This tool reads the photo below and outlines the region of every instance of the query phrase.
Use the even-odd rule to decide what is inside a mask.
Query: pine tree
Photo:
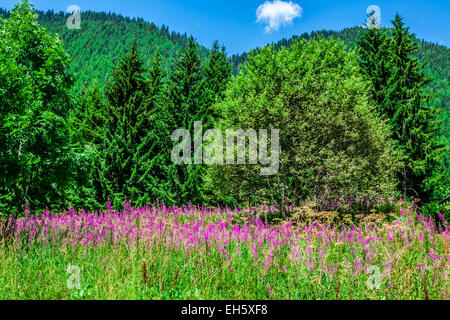
[[[208,106],[205,88],[205,80],[201,65],[200,58],[197,52],[197,45],[191,36],[187,47],[183,52],[181,58],[177,62],[173,71],[170,77],[171,82],[168,94],[169,102],[169,106],[168,111],[171,118],[170,124],[171,132],[178,129],[186,129],[193,134],[195,121],[207,122],[208,114]],[[192,160],[190,164],[177,166],[176,171],[171,178],[173,191],[178,197],[173,200],[180,204],[188,201],[197,202],[201,201],[203,188],[202,183],[202,176],[204,169],[201,164],[195,164]]]
[[[393,40],[393,72],[395,81],[391,81],[395,90],[391,90],[394,99],[394,107],[389,108],[397,110],[392,119],[399,143],[403,147],[406,157],[402,175],[402,188],[405,195],[419,197],[422,201],[427,202],[431,199],[435,185],[442,177],[433,177],[436,168],[440,162],[443,152],[443,147],[437,142],[440,121],[435,120],[439,112],[428,105],[432,96],[424,93],[424,88],[431,80],[424,75],[424,64],[420,64],[418,59],[414,57],[418,50],[418,43],[415,39],[415,35],[409,33],[409,28],[405,27],[403,22],[398,13],[394,21]]]
[[[144,143],[149,143],[146,138],[151,128],[151,120],[154,111],[151,83],[146,79],[147,70],[143,67],[144,63],[139,56],[137,46],[134,42],[129,53],[124,56],[112,74],[113,81],[107,84],[106,94],[107,102],[104,112],[105,121],[103,130],[104,136],[100,148],[101,165],[103,169],[99,177],[103,190],[103,197],[113,196],[116,202],[137,186],[132,187],[130,179],[136,166],[141,165],[141,159],[149,149]]]
[[[200,58],[197,52],[197,45],[192,37],[189,37],[188,47],[184,50],[180,59],[176,64],[170,78],[171,82],[169,91],[170,109],[173,116],[173,121],[176,128],[183,128],[190,129],[193,125],[193,121],[197,120],[201,121],[205,106],[204,101],[204,77],[201,68]]]
[[[369,28],[362,30],[358,46],[359,60],[361,67],[362,73],[366,75],[373,82],[370,91],[377,105],[378,110],[380,114],[385,115],[385,111],[384,107],[386,99],[386,92],[387,84],[391,74],[389,65],[390,61],[390,56],[389,52],[390,48],[390,40],[389,35],[386,29]]]
[[[231,78],[232,74],[232,66],[226,54],[224,46],[220,47],[219,42],[215,41],[213,44],[209,59],[204,71],[206,79],[206,84],[208,92],[208,103],[212,105],[216,102],[223,100],[224,96],[224,92],[227,84]]]
[[[409,28],[405,27],[401,17],[397,14],[393,22],[394,27],[389,35],[383,30],[369,30],[363,33],[359,46],[360,62],[363,73],[367,75],[373,85],[372,90],[373,98],[376,102],[380,115],[389,121],[392,131],[392,137],[397,141],[399,148],[403,154],[403,166],[400,176],[400,185],[403,194],[408,197],[416,197],[426,203],[433,198],[433,191],[443,176],[436,169],[440,162],[444,149],[438,142],[440,121],[435,120],[439,111],[429,106],[431,95],[425,94],[424,90],[426,85],[431,81],[424,73],[424,64],[420,64],[415,56],[419,48],[414,34],[409,33]]]
[[[150,89],[147,121],[149,122],[149,126],[147,134],[143,137],[135,152],[130,180],[128,187],[129,196],[139,205],[143,205],[158,201],[172,203],[174,196],[169,186],[170,181],[169,178],[174,170],[174,166],[171,162],[170,156],[171,152],[171,135],[169,131],[169,123],[170,119],[164,99],[165,95],[164,86],[164,73],[162,67],[161,55],[157,52],[152,63],[152,68],[149,72],[149,79]]]

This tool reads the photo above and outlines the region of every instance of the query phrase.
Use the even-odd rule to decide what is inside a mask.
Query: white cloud
[[[286,1],[274,0],[273,2],[267,1],[263,4],[258,7],[256,13],[258,23],[263,23],[267,24],[265,31],[268,33],[274,30],[278,31],[280,26],[291,24],[294,19],[302,16],[303,9],[297,4],[291,1],[287,2]]]

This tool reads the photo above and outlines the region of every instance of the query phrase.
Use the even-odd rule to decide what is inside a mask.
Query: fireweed
[[[261,206],[255,209],[212,208],[191,206],[177,207],[158,205],[136,209],[125,203],[122,211],[107,209],[101,212],[78,212],[52,213],[46,210],[40,215],[27,214],[16,222],[14,236],[10,244],[0,244],[0,299],[252,299],[449,299],[448,277],[450,264],[448,223],[444,220],[438,227],[434,221],[417,213],[415,205],[403,203],[394,222],[343,226],[327,226],[316,222],[304,225],[294,221],[281,221],[275,226],[264,223],[260,213],[276,214],[278,210]],[[65,284],[69,275],[65,271],[69,264],[80,267],[80,290],[69,290]],[[371,265],[380,268],[378,289],[368,289]]]

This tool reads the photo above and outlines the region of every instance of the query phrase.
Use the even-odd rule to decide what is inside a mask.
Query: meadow
[[[26,212],[24,217],[9,220],[9,233],[6,227],[8,219],[1,222],[2,235],[0,247],[0,299],[259,299],[344,300],[371,299],[382,300],[425,299],[449,300],[449,276],[450,269],[449,226],[441,214],[438,221],[422,216],[413,202],[388,200],[389,206],[396,209],[386,214],[379,213],[335,219],[332,212],[321,212],[314,210],[314,205],[305,203],[298,208],[290,207],[285,218],[276,208],[263,206],[248,209],[192,206],[168,207],[163,203],[136,209],[126,202],[120,212],[109,207],[99,212],[70,211],[59,213],[45,211],[41,214]]]

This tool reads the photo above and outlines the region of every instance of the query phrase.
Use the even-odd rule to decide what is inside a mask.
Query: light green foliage
[[[249,198],[259,202],[265,200],[283,207],[307,198],[322,204],[337,198],[354,199],[364,196],[373,197],[393,193],[395,189],[395,175],[398,168],[398,155],[393,148],[386,125],[375,116],[368,91],[368,85],[359,73],[356,54],[348,49],[343,42],[319,37],[308,41],[298,40],[289,48],[284,48],[277,52],[274,47],[267,46],[257,54],[252,54],[240,73],[227,88],[225,100],[216,106],[221,117],[221,128],[250,129],[280,129],[281,161],[279,173],[274,176],[264,177],[260,175],[260,165],[230,166],[216,166],[209,173],[209,188],[219,198],[226,199],[231,196],[240,202]]]
[[[76,168],[84,163],[84,154],[72,137],[66,118],[72,105],[69,93],[73,81],[68,69],[70,61],[58,37],[52,35],[38,23],[38,17],[27,2],[19,4],[8,19],[0,19],[0,87],[0,171],[0,207],[7,212],[23,210],[27,200],[33,208],[41,208],[49,204],[60,206],[67,195],[67,187],[75,177]]]
[[[432,80],[428,83],[424,83],[423,88],[423,92],[427,94],[432,94],[432,98],[426,105],[432,109],[442,109],[441,113],[437,115],[437,119],[443,121],[440,127],[440,135],[439,140],[446,148],[441,161],[435,168],[431,179],[427,184],[428,192],[422,200],[427,201],[426,197],[430,197],[440,200],[448,196],[449,192],[450,162],[450,154],[449,150],[450,133],[449,128],[450,98],[448,82],[450,78],[450,48],[422,40],[417,44],[417,50],[413,50],[412,55],[419,59],[418,63],[425,63],[423,70],[426,76]],[[362,37],[367,36],[365,30],[360,27],[354,27],[336,31],[324,30],[307,33],[287,39],[283,39],[274,44],[277,51],[283,47],[289,47],[298,38],[309,40],[319,34],[343,40],[350,48],[356,48]],[[388,48],[385,44],[372,42],[370,50],[374,53],[372,64],[367,66],[371,71],[374,88],[379,88],[386,74],[392,71],[385,63],[383,56]],[[233,70],[238,73],[242,65],[248,58],[248,53],[244,53],[232,56]],[[389,30],[383,29],[380,30],[372,29],[368,32],[373,36],[386,38],[389,34]],[[378,103],[378,97],[384,100],[382,91],[373,90],[373,96]],[[371,41],[379,41],[383,39],[372,38]],[[392,55],[388,54],[388,58],[392,58]],[[410,35],[415,39],[415,34]]]

